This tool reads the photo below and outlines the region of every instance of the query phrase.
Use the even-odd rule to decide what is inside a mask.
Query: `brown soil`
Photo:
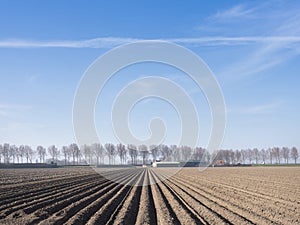
[[[256,167],[254,168],[209,168],[202,172],[195,168],[184,168],[171,177],[172,168],[107,169],[103,173],[108,176],[102,176],[90,168],[24,169],[10,169],[0,170],[0,224],[90,224],[190,224],[291,224],[300,224],[300,167]],[[156,184],[148,185],[146,184],[157,182]],[[111,177],[114,181],[106,178]]]

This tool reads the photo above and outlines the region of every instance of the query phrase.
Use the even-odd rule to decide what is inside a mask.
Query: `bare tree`
[[[107,154],[109,158],[109,164],[112,165],[110,164],[115,164],[115,156],[116,152],[115,147],[112,143],[107,143],[106,145],[105,143],[105,148],[107,152]]]
[[[138,147],[140,155],[142,156],[143,164],[144,165],[146,165],[146,160],[148,156],[149,152],[148,153],[148,149],[146,145],[139,145]]]
[[[76,153],[76,148],[78,148],[77,144],[73,143],[74,144],[70,144],[69,147],[70,152],[72,156],[72,164],[75,165]]]
[[[60,155],[60,150],[57,146],[55,149],[55,158],[54,159],[57,164],[58,159]]]
[[[75,165],[75,159],[77,159],[77,166],[79,163],[80,151],[78,145],[75,143],[71,143],[69,147],[71,155],[72,155],[73,165]]]
[[[8,143],[4,143],[3,146],[3,155],[4,163],[9,163],[10,162],[9,149],[10,145]]]
[[[273,149],[273,153],[276,159],[276,163],[279,163],[280,165],[280,157],[281,159],[280,152],[280,148],[278,147],[274,147]]]
[[[225,159],[224,155],[224,151],[222,150],[217,150],[219,151],[214,151],[213,155],[214,157],[214,161],[220,160],[224,160]]]
[[[258,164],[259,158],[259,150],[256,148],[255,148],[252,150],[253,154],[253,155],[255,159],[255,163]]]
[[[273,165],[274,152],[273,148],[268,148],[267,152],[268,152],[269,157],[271,165],[272,163]]]
[[[25,156],[25,146],[24,145],[20,145],[19,148],[19,152],[21,160],[21,163],[23,163],[23,160]]]
[[[27,145],[26,144],[24,148],[25,152],[26,162],[29,163],[29,162],[32,163],[33,151],[31,147]]]
[[[48,152],[51,157],[52,157],[52,162],[58,161],[57,160],[57,158],[59,154],[59,152],[58,148],[55,147],[55,145],[52,145],[48,147]]]
[[[126,146],[124,145],[123,159],[124,164],[127,164],[127,156],[128,152]]]
[[[0,164],[1,164],[3,152],[3,147],[4,146],[0,145]]]
[[[45,162],[46,150],[43,146],[39,145],[38,147],[37,145],[37,153],[39,157],[40,161],[40,163]]]
[[[13,145],[11,145],[9,146],[8,155],[8,160],[10,164],[11,162],[14,163],[15,154],[14,151],[15,150]],[[13,159],[12,161],[10,160]]]
[[[9,157],[12,158],[12,162],[15,163],[15,159],[18,151],[18,147],[15,145],[10,145],[9,150]]]
[[[16,150],[15,155],[17,156],[15,156],[17,160],[17,163],[21,162],[20,161],[21,153],[20,148],[16,146],[16,148],[15,152]]]
[[[80,152],[83,154],[85,162],[88,163],[88,156],[90,153],[90,147],[89,146],[85,144],[86,145],[82,145],[80,148]]]
[[[167,154],[166,155],[166,159],[169,161],[171,161],[173,157],[172,158],[173,154],[173,148],[170,147],[166,145],[165,149]]]
[[[213,159],[211,154],[206,150],[205,149],[204,157],[204,161],[209,164],[212,162],[212,158]]]
[[[149,150],[152,156],[153,162],[156,161],[159,153],[159,146],[155,145],[150,145]]]
[[[164,160],[169,161],[171,157],[172,153],[170,148],[166,145],[160,145],[159,147],[161,154],[162,155]]]
[[[131,158],[132,164],[133,165],[137,163],[137,154],[138,156],[137,147],[135,145],[129,144],[127,147],[129,154]]]
[[[205,149],[204,149],[200,147],[196,147],[194,150],[193,157],[194,160],[202,160],[205,153]]]
[[[241,155],[242,161],[245,165],[245,163],[247,156],[247,150],[241,150]]]
[[[230,151],[228,150],[222,150],[220,151],[224,153],[223,154],[226,164],[229,164],[230,162]]]
[[[285,160],[285,164],[286,162],[288,165],[288,161],[290,153],[290,149],[287,147],[283,147],[281,150],[281,154],[283,158]]]
[[[117,145],[117,152],[120,159],[120,163],[123,164],[125,163],[126,157],[127,152],[126,149],[125,145],[124,145],[120,143],[120,144]]]
[[[184,162],[185,161],[186,161],[190,159],[191,157],[192,151],[191,147],[187,146],[182,146],[181,149],[182,154]]]
[[[214,150],[211,155],[211,161],[208,161],[212,164],[214,164],[218,159],[219,161],[219,151],[218,150]]]
[[[88,157],[89,161],[89,163],[90,165],[96,163],[92,161],[94,160],[93,159],[95,158],[95,152],[93,150],[91,145],[88,145],[89,151]]]
[[[235,162],[235,152],[233,150],[229,150],[229,155],[231,163],[232,164],[236,163]]]
[[[91,149],[91,146],[85,144],[85,146],[84,144],[81,148],[81,152],[83,153],[86,163],[90,164],[91,165],[92,163],[93,153]]]
[[[70,148],[69,148],[66,146],[62,146],[62,147],[61,151],[64,157],[64,165],[67,165],[67,162],[69,162],[70,154],[71,153]]]
[[[93,143],[91,147],[93,152],[96,157],[96,164],[97,166],[104,163],[104,155],[105,151],[103,146],[102,145],[98,143]]]
[[[260,152],[261,159],[262,159],[264,165],[266,163],[267,155],[268,155],[266,150],[264,149],[263,148]]]
[[[241,163],[241,151],[237,150],[235,150],[235,157],[237,162],[240,163]]]
[[[247,157],[250,163],[251,165],[252,163],[253,158],[254,160],[254,153],[252,149],[247,149]]]
[[[297,160],[299,156],[298,149],[296,147],[292,147],[291,152],[291,156],[294,160],[295,164],[297,163]]]
[[[178,152],[179,152],[178,149],[177,145],[170,145],[171,153],[172,151],[171,160],[174,161],[179,161]]]
[[[171,145],[171,147],[173,150],[173,157],[175,161],[181,161],[182,159],[181,148],[176,145]]]

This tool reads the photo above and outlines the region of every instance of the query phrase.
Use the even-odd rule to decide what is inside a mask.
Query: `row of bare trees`
[[[89,164],[104,164],[105,158],[108,159],[108,164],[112,165],[116,164],[116,159],[118,160],[118,164],[147,164],[151,162],[156,160],[173,161],[186,161],[191,159],[194,160],[201,160],[210,161],[210,156],[204,148],[198,148],[193,149],[187,146],[183,146],[179,147],[175,145],[157,145],[159,146],[152,145],[148,147],[145,145],[141,145],[137,146],[132,144],[127,145],[119,144],[115,145],[111,143],[108,143],[104,145],[99,144],[85,145],[81,147],[81,152],[85,159]],[[68,160],[67,158],[64,159]]]
[[[33,150],[29,145],[23,145],[17,146],[6,143],[0,146],[0,163],[32,163],[34,157],[39,163],[45,163],[47,155],[52,162],[56,162],[59,160],[63,160],[64,164],[79,164],[83,162],[83,160],[90,164],[98,165],[107,163],[111,165],[116,164],[116,158],[118,164],[145,164],[155,160],[172,161],[176,161],[199,160],[207,162],[211,162],[214,160],[224,160],[224,162],[228,164],[245,163],[265,163],[278,163],[289,163],[290,158],[296,163],[299,156],[297,148],[289,148],[285,147],[281,148],[277,147],[258,150],[258,148],[242,150],[220,150],[213,153],[213,155],[209,154],[205,149],[200,147],[192,148],[187,146],[165,145],[152,145],[148,147],[145,145],[140,145],[138,146],[130,144],[126,146],[122,144],[115,145],[111,143],[103,144],[95,143],[91,145],[84,145],[80,147],[74,143],[67,146],[62,146],[60,149],[54,145],[49,146],[47,149],[42,146],[37,146],[36,150]]]
[[[21,145],[18,147],[15,145],[11,145],[7,143],[0,145],[0,164],[1,162],[6,163],[22,163],[24,162],[31,163],[33,158],[34,152],[30,146],[26,145]]]
[[[280,147],[272,147],[274,148],[262,149],[260,150],[256,148],[252,149],[238,150],[222,150],[218,151],[218,153],[215,158],[215,160],[224,160],[224,162],[228,164],[243,163],[248,163],[252,164],[253,163],[258,164],[262,163],[264,164],[268,163],[272,164],[276,163],[277,164],[285,163],[288,164],[291,158],[294,162],[296,164],[299,157],[299,153],[297,148],[295,147],[290,148],[286,147],[278,148]]]

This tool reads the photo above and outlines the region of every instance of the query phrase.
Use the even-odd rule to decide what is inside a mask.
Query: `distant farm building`
[[[155,167],[179,167],[180,165],[180,163],[178,162],[168,162],[156,161],[152,163],[152,166]]]
[[[214,166],[221,166],[225,165],[225,164],[224,160],[217,160],[214,162]]]
[[[180,162],[180,166],[183,167],[196,167],[207,166],[207,164],[209,163],[198,160],[190,160],[188,161],[184,161]]]

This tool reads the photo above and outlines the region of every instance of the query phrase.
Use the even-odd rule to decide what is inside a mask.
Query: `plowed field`
[[[0,224],[123,224],[213,224],[300,224],[300,167],[270,167],[250,168],[209,168],[202,172],[195,168],[185,168],[179,171],[176,175],[169,177],[172,172],[172,168],[142,168],[102,170],[102,176],[90,168],[25,169],[8,169],[0,170]],[[115,181],[106,178],[111,178]]]

